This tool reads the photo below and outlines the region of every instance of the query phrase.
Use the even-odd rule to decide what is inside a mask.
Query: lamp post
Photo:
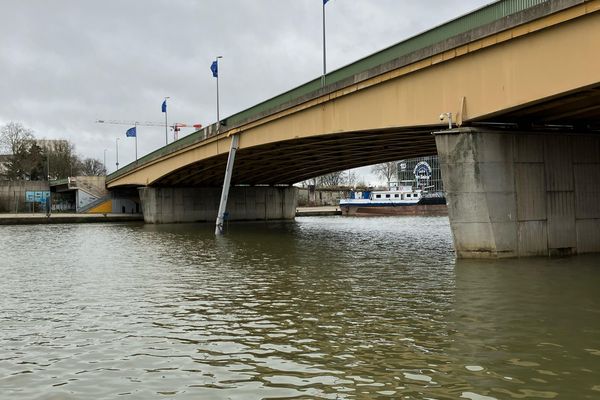
[[[116,141],[116,172],[119,168],[119,151],[118,153],[119,147],[119,139],[117,136]]]
[[[106,162],[106,155],[107,149],[105,148],[103,152],[104,153],[103,156],[104,156],[103,159],[103,166],[105,170],[105,175],[107,171]]]
[[[138,159],[137,152],[137,120],[134,124],[135,140],[135,158],[136,164]]]
[[[325,19],[325,7],[326,3],[330,0],[323,0],[322,10],[323,22],[322,27],[323,25],[323,73],[321,81],[321,86],[323,87],[325,86],[326,68],[326,40]]]

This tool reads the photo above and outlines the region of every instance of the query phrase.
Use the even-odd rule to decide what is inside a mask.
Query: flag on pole
[[[136,127],[132,127],[126,131],[126,137],[136,137]]]
[[[323,5],[324,5],[330,0],[323,0]]]
[[[210,68],[212,72],[213,77],[218,77],[218,63],[215,59],[215,61],[213,61]]]
[[[167,112],[167,106],[166,99],[165,99],[162,104],[162,112],[165,113]]]

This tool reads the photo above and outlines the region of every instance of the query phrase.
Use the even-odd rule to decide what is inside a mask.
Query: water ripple
[[[600,344],[599,257],[578,257],[566,260],[520,260],[501,263],[461,262],[455,265],[449,228],[446,218],[300,218],[294,223],[238,224],[226,236],[214,238],[212,225],[162,225],[122,224],[0,227],[0,349],[0,392],[12,399],[134,398],[223,399],[305,398],[342,399],[398,398],[417,399],[596,398],[600,380],[597,366]]]

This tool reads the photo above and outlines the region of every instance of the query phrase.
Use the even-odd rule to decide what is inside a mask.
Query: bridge
[[[502,257],[600,252],[600,58],[600,0],[501,0],[327,74],[324,87],[319,78],[223,120],[219,132],[215,124],[153,152],[107,177],[108,189],[138,188],[146,222],[174,222],[214,220],[231,149],[235,150],[235,163],[230,163],[232,191],[227,207],[232,219],[292,218],[296,199],[292,183],[335,171],[405,158],[439,154],[457,256],[461,257]],[[443,113],[452,114],[452,130],[439,116]]]

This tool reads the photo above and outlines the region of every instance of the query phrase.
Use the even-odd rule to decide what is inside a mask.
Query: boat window
[[[406,194],[407,199],[408,198],[411,197],[411,194]]]
[[[399,196],[399,194],[395,194],[395,198],[398,198]]]
[[[381,196],[382,195],[378,194],[377,193],[376,198],[381,198]]]
[[[390,194],[386,194],[386,198],[390,198]]]

